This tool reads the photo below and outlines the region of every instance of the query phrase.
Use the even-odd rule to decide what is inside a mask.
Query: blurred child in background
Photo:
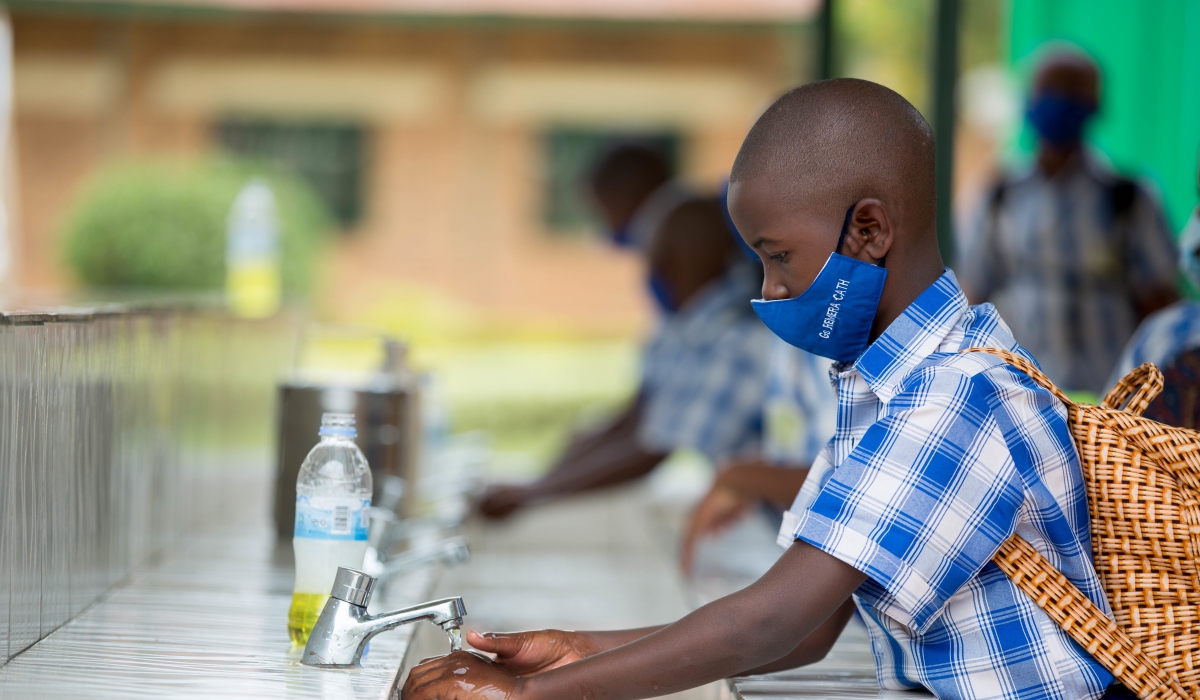
[[[1122,354],[1109,381],[1110,388],[1130,371],[1144,362],[1154,363],[1165,373],[1164,391],[1147,409],[1145,415],[1168,424],[1194,429],[1200,424],[1200,309],[1200,302],[1184,299],[1149,316],[1139,327]],[[1196,206],[1179,238],[1180,267],[1192,285],[1200,289],[1200,205]],[[1197,187],[1200,193],[1200,166],[1198,166]]]
[[[697,546],[704,538],[714,536],[748,515],[757,506],[765,506],[774,520],[772,527],[777,528],[782,514],[793,502],[818,454],[833,435],[836,423],[837,403],[830,376],[830,360],[819,357],[772,336],[763,416],[764,422],[761,448],[759,454],[722,465],[709,490],[690,516],[681,545],[681,567],[689,575],[694,570]]]
[[[489,517],[505,517],[526,506],[585,490],[627,482],[647,474],[677,449],[697,450],[715,464],[753,450],[760,439],[770,336],[750,307],[749,300],[757,296],[761,279],[757,270],[738,253],[716,199],[695,197],[678,202],[664,215],[648,239],[639,234],[631,234],[647,258],[649,288],[662,311],[660,325],[643,352],[642,378],[637,395],[613,421],[595,432],[576,437],[545,475],[530,483],[491,487],[479,508]],[[612,223],[620,222],[615,206],[606,217]],[[597,200],[607,201],[597,184]]]

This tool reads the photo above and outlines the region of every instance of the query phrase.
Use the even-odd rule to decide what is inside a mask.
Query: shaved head
[[[735,244],[716,197],[695,197],[680,204],[666,217],[653,236],[648,249],[649,259],[652,266],[662,266],[672,261],[677,261],[684,266],[696,269],[700,275],[710,279],[724,271]]]
[[[1100,86],[1100,75],[1099,68],[1091,57],[1077,49],[1059,47],[1046,53],[1039,62],[1033,77],[1032,91],[1035,96],[1046,93],[1054,93],[1075,98],[1093,105],[1098,105]]]
[[[626,225],[637,210],[656,189],[668,181],[671,175],[669,163],[663,153],[649,146],[635,143],[621,143],[610,148],[593,165],[589,178],[591,193],[601,215],[612,230]]]
[[[683,304],[708,283],[724,274],[735,251],[735,244],[717,199],[713,197],[695,197],[681,203],[666,217],[654,233],[648,247],[648,262],[651,269],[668,280],[678,303]]]
[[[937,242],[934,136],[923,116],[901,96],[882,85],[855,79],[836,79],[809,84],[790,91],[774,103],[754,124],[735,160],[730,179],[729,211],[742,238],[761,258],[764,268],[763,299],[792,299],[808,289],[833,252],[887,269],[888,273],[871,331],[876,338],[917,296],[945,272]]]
[[[877,83],[849,78],[822,81],[798,87],[781,97],[759,118],[747,136],[735,160],[730,179],[731,183],[759,180],[769,181],[778,198],[840,218],[847,208],[863,198],[874,197],[886,202],[896,217],[913,228],[936,230],[935,146],[932,130],[919,112],[899,94]]]

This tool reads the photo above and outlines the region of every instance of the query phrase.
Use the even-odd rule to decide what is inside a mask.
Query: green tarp
[[[1200,146],[1200,0],[1011,0],[1009,43],[1011,66],[1021,80],[1028,81],[1032,60],[1045,42],[1058,39],[1073,43],[1094,56],[1103,71],[1102,110],[1088,137],[1125,173],[1154,180],[1161,189],[1172,228],[1178,231],[1197,202],[1196,181],[1198,150]],[[1034,141],[1026,128],[1015,147],[1022,152],[1030,152]]]

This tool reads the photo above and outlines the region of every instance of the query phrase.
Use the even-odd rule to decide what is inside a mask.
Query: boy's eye
[[[786,260],[787,253],[783,252],[768,255],[769,259],[783,264]]]

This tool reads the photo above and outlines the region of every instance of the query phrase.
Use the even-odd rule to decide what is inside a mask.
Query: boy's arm
[[[736,462],[720,472],[709,491],[692,512],[685,530],[680,549],[680,563],[683,570],[689,574],[693,571],[697,542],[702,538],[722,530],[737,520],[751,507],[763,501],[781,510],[786,510],[792,503],[808,475],[808,467],[783,467],[770,464],[760,459]]]
[[[666,454],[644,450],[638,439],[638,429],[641,419],[642,401],[639,396],[609,426],[598,432],[576,438],[545,475],[528,484],[498,487],[491,489],[479,506],[481,513],[489,517],[506,517],[521,507],[560,496],[630,481],[647,474],[666,458]]]
[[[637,640],[663,629],[666,624],[644,628],[623,630],[578,632],[553,629],[510,633],[489,633],[467,632],[467,639],[473,648],[496,655],[495,661],[516,676],[533,676]],[[787,655],[764,666],[746,671],[742,675],[764,674],[814,663],[823,659],[839,637],[855,608],[853,600],[849,599],[837,611]]]
[[[808,475],[808,466],[791,467],[777,466],[759,459],[734,464],[719,475],[714,485],[736,492],[744,498],[766,502],[782,511],[790,507]]]
[[[724,678],[765,668],[791,653],[836,612],[845,610],[844,603],[867,577],[845,563],[805,543],[797,541],[766,575],[746,589],[704,606],[675,623],[629,643],[538,675],[518,679],[502,667],[465,653],[452,654],[414,668],[401,695],[406,700],[474,700],[537,700],[567,697],[603,697],[609,700],[631,700],[669,694]]]

